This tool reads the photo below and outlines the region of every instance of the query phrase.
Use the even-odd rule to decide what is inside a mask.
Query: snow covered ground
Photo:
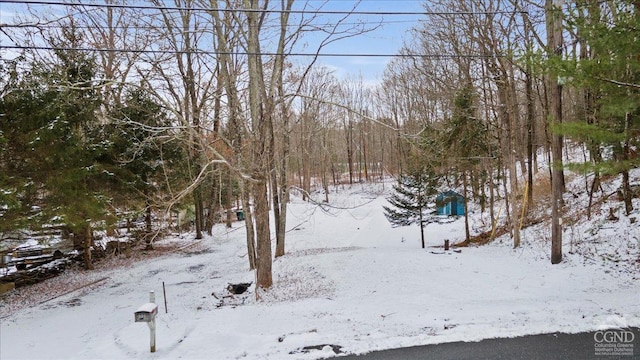
[[[523,231],[523,245],[514,251],[508,236],[483,247],[462,248],[460,253],[441,249],[445,238],[458,243],[464,237],[463,218],[446,225],[430,224],[426,229],[428,249],[421,249],[418,227],[392,228],[381,211],[391,186],[387,184],[345,187],[330,195],[331,205],[316,206],[294,197],[288,215],[287,255],[274,261],[274,287],[257,302],[253,285],[247,293],[228,298],[227,284],[255,281],[247,265],[244,223],[236,222],[231,230],[217,225],[212,236],[193,244],[189,233],[156,242],[156,247],[176,250],[119,268],[91,273],[95,284],[17,311],[0,307],[0,359],[314,359],[332,356],[336,344],[343,353],[356,354],[380,349],[455,341],[468,341],[549,332],[579,332],[607,326],[640,326],[639,211],[630,218],[622,216],[615,222],[606,220],[609,204],[600,204],[591,221],[566,225],[563,263],[550,265],[548,225],[542,224]],[[134,323],[134,311],[148,301],[148,292],[153,289],[160,310],[157,319],[157,352],[149,353],[149,330],[145,323]],[[487,214],[481,216],[476,209],[472,217],[472,229],[479,229]],[[50,281],[71,281],[68,274]],[[318,350],[301,351],[305,347],[319,345]],[[163,281],[166,288],[166,309],[164,304]],[[2,300],[8,302],[15,293]]]

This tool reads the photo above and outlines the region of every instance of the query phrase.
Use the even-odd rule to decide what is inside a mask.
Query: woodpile
[[[70,259],[66,258],[54,259],[52,257],[50,262],[25,270],[21,270],[5,275],[7,276],[0,277],[0,283],[6,284],[9,283],[13,283],[16,288],[23,286],[31,285],[56,276],[63,272],[72,262]]]

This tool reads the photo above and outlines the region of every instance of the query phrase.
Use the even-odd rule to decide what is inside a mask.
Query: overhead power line
[[[62,23],[50,22],[44,24],[33,22],[35,23],[0,23],[0,28],[27,28],[50,29],[58,29],[67,27],[69,26]],[[382,21],[378,20],[351,22],[340,23],[345,26],[368,25],[377,25],[384,24],[382,25],[405,24],[413,24],[422,22],[423,20],[411,19],[413,20],[398,20],[394,21],[386,20]],[[149,30],[156,30],[158,26],[148,25],[135,25],[131,26],[127,25],[116,25],[114,26],[109,26],[109,29],[126,29]],[[83,25],[74,24],[74,27],[78,29],[92,29],[99,28],[103,29],[107,26]],[[297,24],[286,24],[287,27],[300,27],[300,25],[296,23]],[[281,28],[280,23],[269,26],[273,28]],[[315,24],[314,26],[321,26],[319,25]]]
[[[239,51],[231,51],[227,52],[195,49],[191,50],[174,50],[142,49],[138,50],[132,49],[108,49],[104,48],[72,47],[38,46],[8,45],[0,44],[0,49],[15,50],[37,50],[60,51],[97,52],[138,53],[163,54],[185,54],[189,53],[193,54],[212,55],[242,55],[249,56],[253,55],[268,56],[275,56],[318,57],[385,57],[408,58],[432,58],[436,59],[467,58],[477,58],[502,57],[505,55],[495,54],[489,54],[485,55],[481,54],[406,54],[402,53],[394,54],[372,53],[325,53],[303,52],[291,52],[281,53],[271,52],[251,53]]]
[[[149,10],[179,11],[222,12],[249,12],[272,13],[306,14],[329,15],[366,15],[389,16],[428,15],[488,15],[507,14],[526,13],[526,11],[516,10],[485,11],[453,12],[434,12],[402,11],[369,11],[319,10],[289,10],[267,9],[248,9],[226,8],[215,8],[193,7],[170,6],[110,4],[104,3],[75,3],[71,2],[51,1],[0,0],[0,3],[27,5],[71,6],[126,9]]]

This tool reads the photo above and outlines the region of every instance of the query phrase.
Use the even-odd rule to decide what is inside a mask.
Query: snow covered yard
[[[359,353],[394,347],[560,331],[575,332],[595,329],[611,323],[640,327],[640,273],[637,262],[639,230],[621,220],[615,224],[593,223],[573,226],[565,234],[565,259],[560,265],[550,265],[548,240],[544,238],[542,228],[532,228],[523,233],[523,247],[513,250],[507,237],[484,247],[461,248],[461,252],[442,251],[443,240],[461,241],[464,233],[463,219],[444,225],[430,224],[426,229],[427,249],[421,249],[418,227],[392,228],[383,215],[385,191],[355,186],[330,195],[333,207],[314,205],[294,199],[288,214],[287,255],[274,261],[274,287],[257,302],[253,285],[247,293],[228,298],[227,283],[253,282],[253,273],[248,271],[244,223],[237,222],[231,230],[218,225],[213,236],[189,247],[190,234],[161,241],[156,247],[173,246],[176,251],[92,276],[104,281],[18,311],[0,310],[0,359],[316,359],[334,355],[331,346],[305,352],[300,350],[308,346],[337,345],[343,353]],[[159,307],[156,353],[149,353],[149,330],[144,323],[134,323],[134,311],[148,300],[148,290],[154,290]],[[620,256],[619,261],[607,261],[597,244],[609,241]],[[166,284],[166,314],[161,283]]]

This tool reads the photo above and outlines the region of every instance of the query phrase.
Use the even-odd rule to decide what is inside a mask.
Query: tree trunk
[[[365,181],[368,182],[369,180],[368,162],[368,158],[367,154],[368,148],[367,144],[368,140],[368,125],[367,127],[368,122],[366,118],[362,120],[360,128],[360,141],[361,145],[362,161],[364,176]],[[365,116],[368,114],[364,111]]]
[[[280,200],[279,205],[280,211],[280,215],[276,222],[276,251],[275,256],[278,257],[285,255],[285,244],[286,222],[286,217],[288,198],[288,188],[284,187],[280,189]]]
[[[633,206],[632,202],[633,196],[631,189],[630,182],[628,166],[630,166],[627,163],[630,157],[630,129],[631,115],[628,111],[625,115],[625,122],[624,127],[625,139],[623,144],[622,153],[623,170],[622,171],[622,183],[623,195],[625,207],[625,212],[628,217],[633,210]]]
[[[253,225],[253,213],[251,208],[250,203],[251,184],[240,179],[241,195],[243,211],[245,216],[245,224],[247,236],[246,235],[248,257],[249,265],[250,270],[255,270],[257,265],[256,260],[255,233]]]
[[[518,216],[520,212],[518,208],[518,202],[519,194],[517,174],[516,163],[516,152],[517,134],[514,116],[515,118],[514,106],[512,97],[507,93],[508,89],[504,89],[504,100],[503,104],[509,104],[505,108],[503,112],[507,125],[507,154],[506,159],[509,165],[509,197],[511,205],[510,218],[510,222],[513,239],[513,247],[517,249],[520,245],[520,230],[518,224]],[[502,90],[498,89],[498,93],[500,94]]]
[[[285,240],[287,217],[287,205],[289,201],[288,170],[288,162],[290,147],[289,129],[288,112],[283,104],[281,113],[283,122],[282,147],[281,158],[279,162],[279,167],[275,169],[277,183],[274,189],[274,193],[278,193],[277,197],[274,196],[274,200],[277,200],[277,204],[274,204],[274,209],[278,208],[278,215],[275,219],[276,233],[276,249],[275,256],[278,257],[285,255]]]
[[[274,217],[274,221],[276,229],[276,240],[275,257],[283,256],[285,251],[284,242],[284,235],[281,231],[280,226],[282,219],[282,217],[286,217],[286,213],[284,214],[281,213],[282,207],[279,189],[279,183],[277,179],[277,175],[275,173],[271,178],[270,185],[271,183],[271,194],[273,211]]]
[[[495,198],[496,186],[492,177],[490,175],[489,180],[489,205],[490,219],[492,226],[492,231],[495,230],[496,218],[495,209],[494,211],[495,203]],[[493,166],[489,165],[489,174],[493,173]]]
[[[152,241],[153,237],[151,236],[152,230],[152,210],[150,200],[147,193],[145,196],[145,242],[146,244],[145,248],[151,250],[153,249]],[[146,188],[144,192],[147,192]]]
[[[202,231],[203,217],[203,205],[200,187],[199,185],[194,191],[193,195],[194,195],[195,220],[195,226],[196,232],[195,239],[202,239],[203,237]]]
[[[260,41],[260,25],[261,25],[258,0],[245,0],[245,8],[249,10],[245,13],[247,20],[248,75],[249,79],[249,104],[251,117],[254,128],[253,141],[253,162],[252,167],[253,193],[255,220],[257,261],[256,266],[256,288],[267,289],[271,287],[273,282],[272,273],[272,253],[269,214],[268,183],[269,171],[272,165],[269,146],[270,140],[271,119],[274,99],[267,97],[266,86],[262,67]]]
[[[302,139],[302,149],[300,149],[302,157],[301,162],[302,167],[303,187],[303,200],[308,201],[309,199],[309,195],[311,192],[311,159],[310,155],[311,141],[311,135],[307,134],[311,131],[311,127],[306,123],[307,119],[303,119],[304,124],[303,126],[303,130],[301,135]]]
[[[230,171],[228,171],[225,176],[226,178],[226,182],[225,205],[225,210],[226,215],[225,224],[227,228],[231,228],[232,226],[234,213],[233,208],[233,198],[232,175]]]
[[[284,130],[282,145],[282,158],[280,162],[279,190],[279,202],[278,206],[280,210],[279,213],[279,217],[276,222],[276,257],[283,256],[285,253],[285,239],[287,219],[287,208],[289,200],[288,169],[289,171],[288,164],[290,146],[288,114],[283,110],[284,122],[283,124]]]
[[[551,264],[559,264],[562,260],[562,232],[561,213],[563,189],[564,182],[563,177],[562,138],[557,132],[552,135],[552,161],[551,165],[552,169],[552,205]],[[547,30],[549,51],[559,58],[562,54],[562,6],[563,0],[556,0],[557,4],[553,4],[551,0],[546,0],[545,6],[547,19]],[[551,97],[552,109],[551,113],[552,123],[556,123],[560,124],[562,121],[562,86],[558,81],[558,75],[552,73],[549,80]]]
[[[91,250],[93,246],[93,235],[90,223],[89,225],[87,223],[83,229],[83,236],[82,234],[83,242],[83,257],[85,269],[90,270],[94,269],[93,268]]]
[[[464,243],[469,245],[470,241],[470,230],[469,226],[468,207],[468,188],[466,172],[464,170],[462,174],[463,176],[463,190],[464,206],[465,228],[465,239]]]
[[[349,177],[349,184],[353,184],[353,127],[351,117],[349,113],[349,118],[347,127],[346,131],[347,153],[347,157]]]
[[[511,192],[508,186],[508,183],[506,179],[507,175],[507,171],[506,165],[500,163],[501,170],[503,174],[503,181],[502,183],[505,195],[504,199],[505,203],[505,214],[511,230],[514,227],[510,224],[514,221],[511,213],[511,198],[510,194]]]
[[[422,197],[420,196],[418,197],[419,213],[419,221],[421,236],[421,246],[424,250],[425,246],[424,225],[423,215],[422,210],[423,212],[422,205]]]
[[[527,165],[528,169],[527,174],[527,211],[532,208],[534,203],[533,198],[533,190],[534,158],[535,154],[533,142],[534,142],[534,105],[532,65],[531,62],[533,61],[530,56],[527,56],[526,62],[525,79],[526,92],[527,128]],[[525,27],[525,39],[527,46],[527,53],[533,51],[531,40],[529,19],[527,13],[524,13]]]
[[[269,89],[267,97],[268,101],[266,108],[268,120],[269,141],[267,153],[270,166],[267,170],[272,183],[272,193],[276,238],[276,256],[282,256],[285,252],[286,206],[288,200],[287,164],[289,142],[288,127],[288,113],[284,101],[283,73],[284,69],[284,55],[277,55],[274,60]],[[285,40],[290,10],[293,4],[293,0],[281,1],[283,11],[280,16],[280,33],[276,53],[281,54],[285,53]],[[276,135],[280,135],[279,142],[282,148],[281,157],[277,157]],[[276,118],[281,120],[281,132],[276,132]]]
[[[273,282],[272,275],[272,253],[269,218],[269,203],[267,193],[267,182],[264,177],[260,178],[256,177],[254,186],[255,217],[257,248],[256,246],[257,260],[257,287],[264,289],[270,288]]]

